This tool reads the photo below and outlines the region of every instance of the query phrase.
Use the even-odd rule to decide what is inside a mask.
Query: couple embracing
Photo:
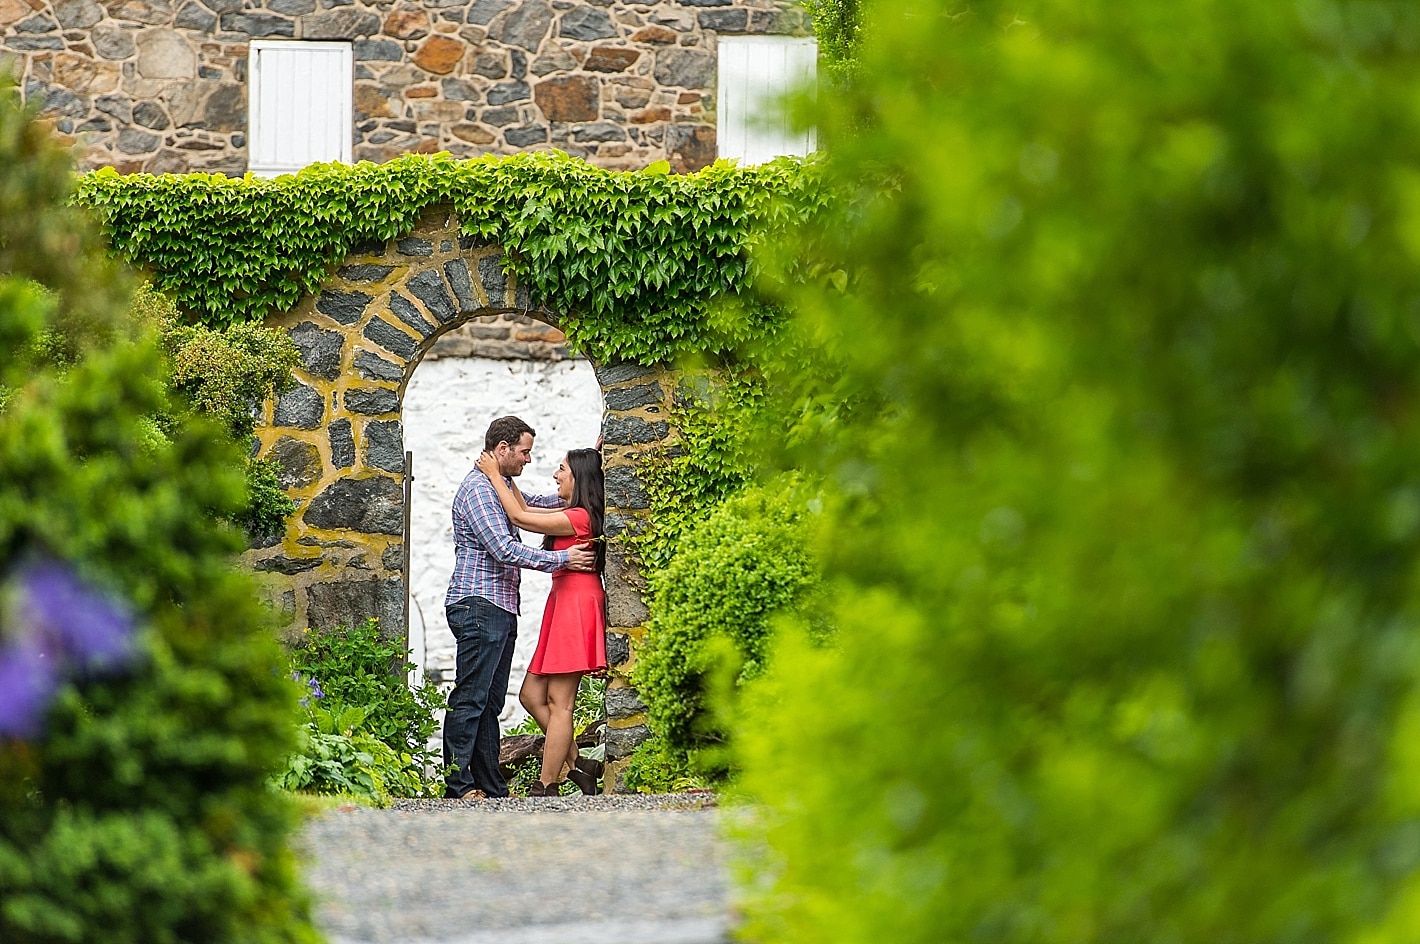
[[[582,675],[606,669],[604,600],[603,479],[600,453],[593,449],[571,450],[555,472],[556,495],[523,495],[512,482],[530,461],[535,432],[520,418],[506,415],[490,423],[478,464],[462,482],[452,506],[456,561],[446,598],[447,621],[457,641],[456,676],[444,723],[443,744],[447,798],[507,797],[508,788],[499,771],[500,713],[506,697],[517,635],[520,567],[552,572],[553,586],[543,618],[538,644],[520,692],[520,702],[546,734],[540,779],[529,788],[529,796],[557,796],[563,779],[571,779],[584,794],[593,794],[602,764],[579,758],[573,731],[573,705]],[[518,528],[546,535],[542,550],[521,543]]]

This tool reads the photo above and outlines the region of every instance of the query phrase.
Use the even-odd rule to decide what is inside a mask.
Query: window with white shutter
[[[816,147],[813,131],[796,131],[779,111],[779,102],[786,93],[813,83],[816,76],[817,47],[814,38],[778,36],[720,36],[718,40],[717,148],[719,156],[737,158],[744,164],[757,164],[785,154],[807,154]]]
[[[353,57],[350,43],[263,41],[251,41],[249,53],[249,170],[257,175],[270,176],[295,172],[314,162],[351,161],[353,133]]]

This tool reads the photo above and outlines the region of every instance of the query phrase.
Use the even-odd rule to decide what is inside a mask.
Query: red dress
[[[599,574],[563,569],[552,573],[552,588],[546,604],[538,643],[528,669],[531,673],[545,675],[578,672],[595,672],[606,668],[604,588]],[[575,530],[575,535],[554,537],[553,550],[564,550],[591,537],[589,514],[585,509],[574,507],[564,511]]]

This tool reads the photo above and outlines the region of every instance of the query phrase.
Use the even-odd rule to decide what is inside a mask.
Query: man
[[[547,551],[525,545],[506,515],[488,478],[476,469],[465,477],[452,504],[456,561],[446,598],[446,617],[457,642],[456,677],[444,723],[443,752],[447,768],[446,798],[504,797],[509,794],[498,765],[500,738],[499,716],[506,697],[517,634],[520,567],[549,572],[566,567],[576,570],[594,570],[596,553],[589,547],[575,547],[565,551]],[[504,477],[517,477],[530,460],[535,431],[518,417],[506,416],[492,421],[485,436],[485,451],[493,455]],[[525,496],[530,507],[560,507],[558,496]]]

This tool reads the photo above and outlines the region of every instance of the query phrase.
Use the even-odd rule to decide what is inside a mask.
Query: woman
[[[558,495],[566,505],[560,509],[528,508],[521,493],[499,473],[496,459],[485,452],[476,465],[490,479],[510,520],[518,528],[546,535],[544,548],[560,551],[577,544],[595,542],[596,572],[554,571],[537,646],[518,698],[546,734],[540,778],[529,789],[529,796],[559,796],[564,770],[584,794],[593,794],[601,764],[581,760],[574,740],[573,707],[582,675],[606,669],[604,588],[600,576],[606,560],[603,537],[604,482],[600,453],[593,449],[570,450],[554,474]]]

